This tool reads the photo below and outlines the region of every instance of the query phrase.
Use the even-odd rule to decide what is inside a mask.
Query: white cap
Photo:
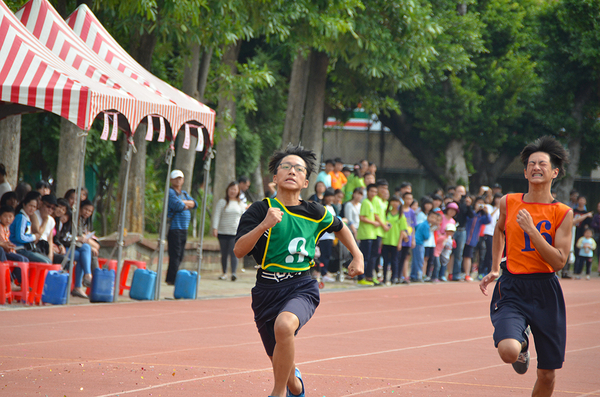
[[[447,224],[445,229],[446,231],[450,231],[455,232],[456,230],[456,228],[454,224],[450,223],[448,224]]]
[[[183,172],[179,170],[173,170],[170,175],[170,179],[175,179],[179,177],[182,177],[183,179],[184,175]]]

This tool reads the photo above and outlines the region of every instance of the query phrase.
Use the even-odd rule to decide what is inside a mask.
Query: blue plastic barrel
[[[195,299],[197,291],[198,274],[196,271],[192,272],[188,270],[179,270],[176,275],[174,294],[174,299]]]
[[[90,301],[93,302],[112,302],[114,293],[115,283],[115,274],[114,270],[103,269],[99,268],[95,268],[93,272],[93,276],[91,288]]]
[[[67,296],[68,273],[60,271],[50,270],[46,276],[42,296],[42,302],[57,305],[66,304]]]
[[[157,277],[156,272],[145,269],[136,269],[133,276],[130,292],[130,298],[138,300],[150,300],[154,299],[155,288],[156,278]]]

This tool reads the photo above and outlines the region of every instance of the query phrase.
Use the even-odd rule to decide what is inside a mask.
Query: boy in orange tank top
[[[552,396],[555,384],[555,370],[561,368],[564,361],[566,342],[566,310],[561,288],[556,272],[562,269],[567,262],[570,250],[573,213],[569,207],[554,200],[551,193],[552,182],[564,173],[563,166],[568,160],[568,154],[562,145],[553,138],[545,136],[526,146],[521,153],[521,159],[525,167],[524,174],[529,186],[527,194],[510,194],[503,197],[500,203],[500,215],[494,231],[492,254],[492,271],[481,280],[480,289],[487,296],[487,286],[498,278],[492,297],[490,315],[494,328],[494,342],[502,361],[512,364],[517,373],[524,374],[529,366],[528,336],[531,332],[534,337],[538,363],[537,379],[531,396]],[[498,279],[501,266],[503,270],[502,276]]]

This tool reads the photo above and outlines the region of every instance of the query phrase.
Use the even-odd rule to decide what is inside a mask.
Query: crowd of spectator
[[[503,194],[500,184],[481,187],[476,195],[468,193],[465,186],[449,186],[444,189],[440,188],[418,199],[414,197],[411,183],[403,182],[391,192],[388,181],[376,177],[377,166],[363,159],[352,167],[347,167],[341,159],[325,160],[324,168],[318,175],[314,193],[307,200],[321,203],[331,212],[344,220],[354,235],[365,258],[365,273],[357,279],[358,285],[369,286],[404,284],[415,282],[436,282],[481,280],[491,270],[492,260],[491,248],[495,226],[499,216],[499,204]],[[574,238],[571,259],[560,275],[564,278],[580,279],[585,270],[585,278],[590,279],[592,262],[600,234],[600,202],[596,215],[586,208],[586,199],[573,190],[570,197],[570,205],[574,211]],[[324,282],[336,281],[333,274],[340,272],[343,265],[349,261],[344,255],[342,246],[337,250],[332,241],[325,235],[320,241],[319,274]],[[569,272],[572,264],[573,273]]]
[[[74,240],[71,231],[73,208],[76,198],[76,192],[74,188],[66,192],[63,198],[57,198],[51,191],[51,185],[46,181],[42,180],[36,183],[34,191],[28,183],[20,183],[13,189],[7,181],[5,167],[0,163],[0,262],[7,261],[63,264],[64,268],[69,269],[70,250],[74,249],[75,287],[70,294],[77,297],[88,298],[83,287],[91,286],[92,268],[97,266],[97,259],[100,246],[95,238],[91,222],[94,209],[93,203],[87,198],[88,193],[85,188],[81,190],[78,235]],[[10,276],[15,288],[19,288],[22,276],[19,268],[15,268]]]

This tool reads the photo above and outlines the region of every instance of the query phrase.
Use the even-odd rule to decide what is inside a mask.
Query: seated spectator
[[[16,186],[15,190],[14,190],[17,196],[17,199],[19,203],[23,201],[27,193],[28,193],[32,190],[31,186],[28,183],[22,182]]]
[[[82,186],[80,193],[81,203],[89,198],[89,192],[87,188],[83,187]]]
[[[46,181],[45,180],[41,180],[37,182],[35,186],[37,192],[38,191],[39,192],[41,196],[49,195],[51,192],[51,188],[50,184]]]
[[[341,218],[344,218],[343,207],[344,192],[340,189],[338,189],[334,191],[334,197],[332,205],[335,211],[335,215]]]
[[[10,233],[10,241],[15,245],[16,252],[28,258],[30,262],[45,263],[51,263],[48,257],[37,251],[36,243],[40,240],[41,233],[37,232],[32,232],[31,219],[37,209],[37,205],[39,193],[35,191],[27,193],[27,194],[21,203],[17,206],[15,218],[9,229]]]
[[[308,199],[308,201],[316,202],[317,203],[322,204],[323,195],[325,191],[327,188],[324,182],[320,181],[317,181],[314,188],[315,189],[315,193],[311,196]]]
[[[17,262],[30,262],[25,256],[16,253],[15,246],[10,240],[10,226],[14,220],[15,215],[13,207],[3,206],[0,209],[0,249],[2,249],[4,254],[4,258],[0,258],[0,262],[12,261]],[[21,281],[21,273],[19,268],[15,268],[12,273],[12,277],[20,283]]]
[[[12,191],[12,189],[7,179],[7,173],[4,164],[0,163],[0,197],[1,197],[7,192]]]
[[[92,262],[97,261],[97,257],[99,256],[99,252],[100,246],[95,237],[93,230],[93,221],[92,217],[94,209],[95,209],[93,204],[90,200],[86,200],[81,203],[79,218],[78,234],[78,241],[89,244],[93,255]],[[80,237],[84,237],[81,240]]]
[[[3,194],[0,199],[0,206],[9,206],[13,208],[14,209],[17,207],[19,202],[17,198],[17,194],[12,191],[10,191]]]
[[[44,254],[53,262],[54,249],[53,246],[53,235],[55,224],[53,216],[54,211],[57,205],[57,201],[55,196],[51,194],[47,195],[44,195],[41,200],[41,205],[35,212],[35,222],[32,222],[32,228],[33,232],[39,232],[41,235],[37,245],[39,250]]]
[[[64,197],[68,202],[71,209],[73,209],[75,204],[76,196],[76,190],[74,189],[70,189],[65,193]]]
[[[53,244],[54,254],[53,263],[57,264],[61,264],[66,253],[67,246],[66,248],[60,239],[61,233],[68,232],[70,236],[71,230],[63,230],[63,226],[66,219],[71,220],[72,213],[67,200],[63,198],[59,198],[57,201],[57,205],[53,214],[55,222],[55,226],[53,234]],[[69,215],[65,217],[68,211]]]

